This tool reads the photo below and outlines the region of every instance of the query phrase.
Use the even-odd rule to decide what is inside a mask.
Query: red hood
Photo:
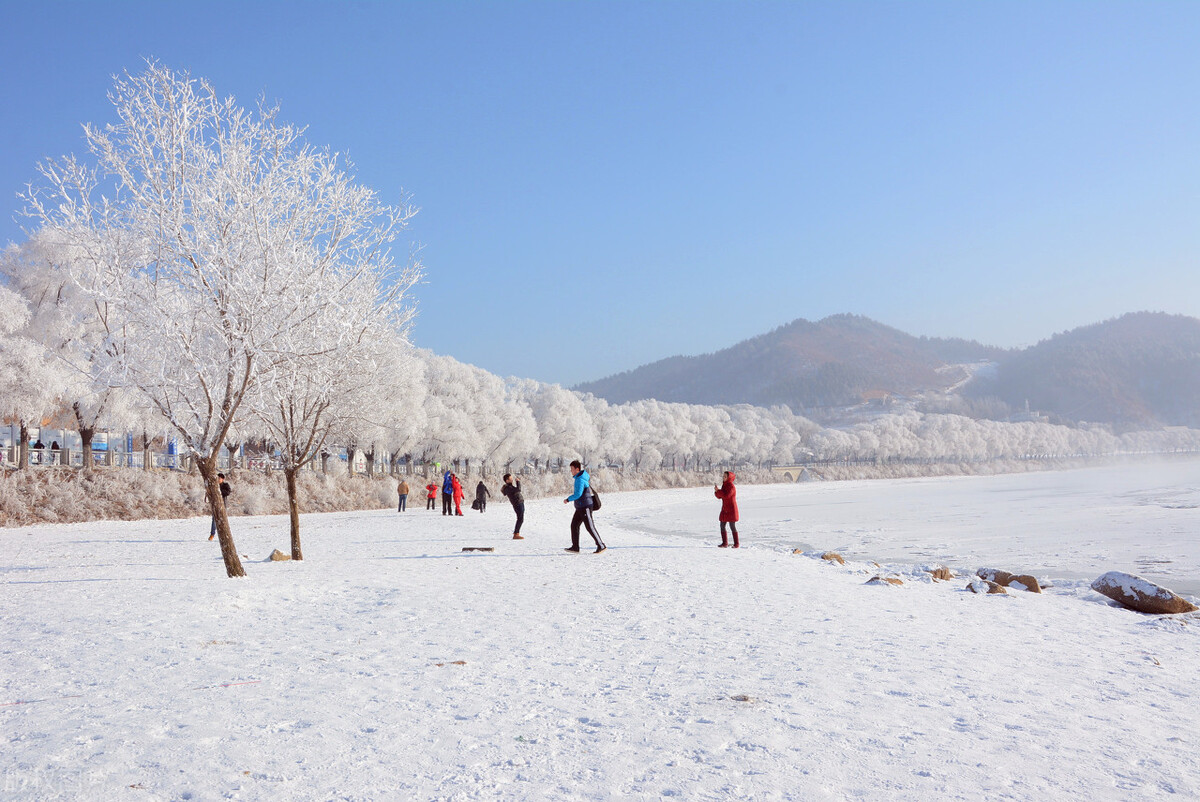
[[[734,472],[730,471],[728,473],[729,481],[732,483],[736,481],[736,475]]]

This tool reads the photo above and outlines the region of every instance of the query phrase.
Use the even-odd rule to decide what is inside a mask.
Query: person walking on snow
[[[432,482],[426,485],[427,497],[427,510],[436,510],[436,504],[439,487],[436,483]]]
[[[513,539],[524,539],[520,532],[524,517],[525,505],[519,478],[514,480],[511,474],[505,474],[503,478],[504,483],[501,489],[502,494],[508,498],[516,514],[516,521],[513,535]]]
[[[490,492],[483,481],[481,479],[476,488],[475,506],[482,514],[485,510],[486,506],[486,497],[490,496]]]
[[[458,516],[462,516],[461,503],[464,497],[464,492],[460,481],[455,474],[451,474],[452,490],[452,494],[455,510],[454,514]]]
[[[584,524],[597,545],[596,554],[603,552],[606,548],[598,533],[592,515],[592,492],[590,486],[590,476],[577,459],[570,462],[570,470],[574,479],[573,494],[565,499],[564,504],[575,502],[575,511],[571,524],[572,545],[565,551],[579,553],[580,526]]]
[[[442,515],[452,515],[452,502],[453,488],[452,475],[450,471],[445,471],[441,488],[442,494]]]
[[[406,510],[406,500],[410,490],[410,488],[406,480],[402,480],[398,485],[398,512],[402,512]]]
[[[726,530],[727,524],[732,531],[733,542],[731,547],[740,548],[739,538],[736,523],[739,519],[739,514],[736,499],[735,474],[731,471],[725,471],[723,475],[723,484],[715,487],[715,496],[722,500],[722,504],[719,518],[722,541],[718,547],[726,548],[730,546]]]

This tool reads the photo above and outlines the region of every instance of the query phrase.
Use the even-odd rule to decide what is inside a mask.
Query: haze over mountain
[[[619,403],[646,398],[700,404],[787,404],[795,410],[855,404],[871,393],[911,394],[935,388],[945,389],[961,382],[969,375],[961,369],[946,369],[946,365],[1000,359],[1006,351],[970,341],[954,339],[918,338],[859,315],[841,314],[813,322],[801,319],[709,355],[672,357],[574,388]]]
[[[672,357],[573,388],[619,403],[648,398],[696,404],[786,404],[798,413],[822,417],[831,410],[885,397],[935,398],[942,407],[982,417],[1003,418],[1025,407],[1071,421],[1083,420],[1129,425],[1197,425],[1200,420],[1200,319],[1143,311],[1060,334],[1027,349],[1011,351],[961,339],[915,337],[862,316],[843,314],[812,322],[801,319],[709,355]],[[971,367],[994,362],[995,370],[977,371]]]
[[[1051,412],[1069,421],[1097,421],[1127,426],[1184,425],[1200,428],[1200,319],[1181,315],[1141,312],[1061,333],[1001,360],[994,377],[973,382],[966,390],[973,397],[994,396],[1016,407],[1028,401],[1030,408]]]

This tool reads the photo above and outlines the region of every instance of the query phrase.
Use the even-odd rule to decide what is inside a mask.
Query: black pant
[[[525,505],[523,501],[521,503],[513,505],[516,516],[516,522],[513,534],[520,534],[520,530],[523,522],[525,511]]]
[[[427,497],[427,510],[436,510],[436,497]]]
[[[580,531],[580,525],[584,525],[595,542],[597,548],[603,548],[604,545],[595,526],[590,506],[581,509],[576,508],[571,524],[572,548],[579,549]]]
[[[485,511],[486,505],[486,497],[477,497],[476,501],[478,509],[481,513]]]
[[[442,515],[453,515],[452,498],[452,494],[442,492]]]

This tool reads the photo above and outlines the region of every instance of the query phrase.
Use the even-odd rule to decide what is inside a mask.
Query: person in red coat
[[[725,548],[730,546],[726,529],[727,525],[731,528],[733,540],[732,548],[740,548],[739,538],[736,523],[739,519],[739,514],[736,499],[735,474],[731,471],[725,471],[723,475],[723,484],[715,487],[715,496],[722,500],[722,504],[719,518],[722,541],[719,547]]]
[[[431,482],[430,484],[426,485],[427,495],[427,510],[436,510],[436,502],[439,489],[439,485]]]
[[[455,515],[462,516],[461,503],[464,496],[464,492],[459,479],[455,474],[451,474],[452,488],[452,493],[455,510]]]

